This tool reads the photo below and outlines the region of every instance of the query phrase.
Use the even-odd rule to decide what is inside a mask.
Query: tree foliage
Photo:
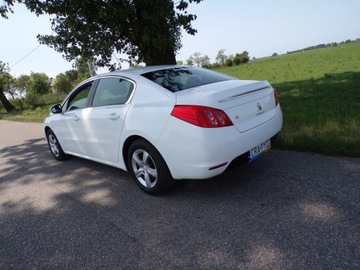
[[[15,80],[14,85],[15,87],[20,94],[21,95],[23,95],[27,90],[29,85],[30,77],[29,75],[21,75]]]
[[[11,111],[15,110],[15,108],[9,101],[6,97],[4,93],[5,92],[9,89],[13,79],[9,72],[10,71],[8,65],[0,61],[0,100],[3,106],[7,112],[11,112]]]
[[[237,53],[234,57],[233,55],[227,56],[225,55],[225,51],[224,49],[220,49],[216,57],[216,59],[217,63],[221,66],[227,66],[238,65],[243,63],[247,63],[250,59],[249,54],[247,51],[243,51],[242,53]]]
[[[233,66],[233,60],[229,58],[225,60],[225,66],[229,67]]]
[[[236,53],[235,57],[233,54],[229,55],[230,56],[225,55],[225,49],[220,49],[216,57],[216,62],[211,64],[210,62],[210,58],[206,55],[202,56],[200,52],[196,52],[190,56],[188,60],[186,62],[187,65],[195,65],[207,68],[217,68],[223,66],[232,67],[230,66],[238,65],[246,63],[250,60],[249,54],[246,50],[241,53]]]
[[[191,66],[195,64],[196,66],[200,66],[202,67],[206,66],[210,64],[210,59],[208,55],[204,55],[204,56],[199,52],[195,52],[194,54],[190,56],[188,60],[186,61],[187,65],[189,65]]]
[[[43,73],[36,73],[32,72],[29,79],[28,89],[27,94],[31,93],[39,95],[43,95],[49,92],[50,90],[50,86],[48,82],[48,78],[49,79],[47,75]]]
[[[14,87],[15,78],[9,73],[7,72],[0,75],[3,78],[1,79],[0,80],[2,80],[3,90],[6,93],[10,95],[12,99],[15,99],[16,94],[16,90]]]
[[[249,56],[249,52],[245,51],[244,51],[240,54],[236,54],[237,58],[238,56],[240,60],[240,63],[245,63],[249,62],[250,58]]]
[[[190,58],[186,60],[186,65],[191,66],[195,65],[194,64],[193,60],[192,59],[190,55]]]
[[[86,59],[95,58],[96,65],[116,68],[111,63],[113,52],[127,54],[132,62],[143,62],[148,65],[163,64],[176,64],[175,53],[181,48],[181,28],[187,33],[193,35],[197,32],[190,24],[196,19],[196,15],[187,13],[187,9],[190,3],[199,3],[203,0],[181,0],[177,1],[169,0],[92,0],[84,1],[54,0],[50,1],[42,0],[17,0],[17,2],[24,3],[30,10],[38,15],[47,14],[54,16],[51,20],[53,35],[38,36],[39,41],[52,47],[65,55],[66,59],[73,60],[80,56]],[[6,18],[16,0],[5,0],[0,8],[0,15]]]
[[[22,99],[26,93],[28,88],[30,77],[29,75],[20,75],[19,77],[14,80],[12,87],[17,96],[21,111],[22,110],[24,110],[24,106],[21,100],[23,100]]]
[[[226,62],[227,56],[225,54],[225,49],[221,49],[221,51],[220,49],[215,59],[219,65],[224,66],[225,64],[225,60]]]
[[[92,57],[87,59],[85,59],[80,57],[76,59],[74,66],[76,69],[78,78],[79,74],[89,77],[96,75],[97,68],[95,64],[96,60],[96,59]]]
[[[72,85],[69,79],[64,73],[59,73],[61,74],[57,75],[55,81],[54,86],[56,93],[65,93],[65,94],[70,92],[72,88]]]
[[[90,77],[96,74],[96,67],[94,64],[94,59],[87,60],[82,58],[78,58],[75,62],[74,67],[77,69],[72,69],[67,71],[63,73],[58,74],[55,79],[54,88],[57,93],[62,93],[66,94],[70,92],[77,84]]]
[[[43,100],[43,95],[48,93],[50,90],[50,86],[48,82],[48,78],[49,79],[47,75],[43,73],[34,73],[32,72],[29,78],[27,91],[26,94],[26,99],[29,105],[33,106],[31,107],[35,107],[40,104],[39,103],[39,99],[42,98]],[[44,99],[43,102],[44,104]]]

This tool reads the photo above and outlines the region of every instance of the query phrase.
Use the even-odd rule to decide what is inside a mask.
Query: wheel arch
[[[127,157],[129,150],[130,147],[132,143],[138,140],[143,140],[150,144],[153,147],[158,151],[162,158],[165,162],[167,167],[169,168],[169,167],[166,161],[161,153],[154,144],[153,145],[150,141],[143,137],[139,135],[132,135],[126,139],[123,145],[122,152],[123,159],[126,167],[126,170],[129,171],[129,166]]]
[[[47,137],[47,132],[52,129],[48,126],[45,126],[44,130],[45,134],[45,137]]]
[[[131,145],[131,144],[137,140],[141,139],[145,140],[149,143],[152,144],[149,141],[142,137],[138,135],[133,135],[129,137],[124,141],[124,142],[122,150],[122,154],[123,158],[126,168],[127,171],[129,171],[129,166],[127,158],[128,152]]]

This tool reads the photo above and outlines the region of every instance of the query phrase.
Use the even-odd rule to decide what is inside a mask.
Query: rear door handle
[[[108,115],[108,118],[111,120],[116,120],[120,118],[120,115],[118,115],[115,113],[110,113],[112,114]]]
[[[74,121],[79,121],[80,119],[81,118],[77,115],[74,115],[73,118]]]

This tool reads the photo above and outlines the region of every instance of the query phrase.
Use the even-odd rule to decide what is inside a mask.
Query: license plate
[[[269,139],[264,142],[253,148],[249,151],[248,159],[250,163],[256,159],[266,152],[271,148],[271,143],[270,139]]]

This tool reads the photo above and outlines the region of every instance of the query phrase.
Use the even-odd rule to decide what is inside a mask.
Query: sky
[[[199,52],[203,55],[208,55],[211,62],[215,62],[215,58],[219,50],[225,49],[225,54],[229,55],[248,51],[251,58],[270,56],[274,53],[283,54],[289,51],[296,50],[319,44],[344,41],[348,39],[354,40],[360,37],[360,0],[205,0],[199,4],[190,4],[188,11],[197,15],[197,20],[193,22],[193,26],[198,32],[194,37],[183,32],[182,47],[179,51],[176,58],[185,62],[193,53]],[[15,77],[33,72],[44,72],[50,77],[55,77],[60,73],[73,68],[72,64],[63,59],[62,55],[46,45],[39,45],[36,36],[40,34],[44,35],[52,33],[49,16],[45,15],[38,17],[30,12],[22,5],[15,5],[14,14],[9,14],[9,20],[0,17],[0,61],[8,63],[10,67],[10,73]],[[99,69],[98,73],[107,72],[107,69]]]

